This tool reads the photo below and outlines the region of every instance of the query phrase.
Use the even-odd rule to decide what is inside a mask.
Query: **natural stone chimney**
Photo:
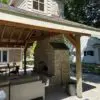
[[[53,76],[52,79],[52,84],[66,84],[66,83],[69,79],[69,66],[70,68],[69,61],[69,51],[67,46],[62,42],[61,41],[63,40],[63,36],[61,35],[59,35],[54,37],[43,39],[45,40],[41,40],[37,42],[37,47],[36,47],[34,56],[35,60],[35,67],[40,71],[41,69],[39,65],[39,62],[44,61],[42,62],[46,62],[45,63],[48,68],[48,74],[52,75]]]

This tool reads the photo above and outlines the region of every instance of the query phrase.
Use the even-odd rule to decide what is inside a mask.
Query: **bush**
[[[86,72],[90,72],[91,73],[100,75],[100,67],[96,64],[83,63],[82,62],[82,67],[83,73]],[[74,67],[76,69],[75,65],[76,67],[76,64],[74,63],[70,65],[72,66],[70,67]]]
[[[1,3],[8,4],[8,1],[10,0],[0,0]]]

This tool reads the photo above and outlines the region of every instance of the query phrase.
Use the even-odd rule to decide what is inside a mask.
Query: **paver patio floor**
[[[83,98],[82,99],[78,98],[75,96],[71,96],[69,97],[66,93],[64,88],[62,87],[51,87],[47,90],[46,91],[46,100],[100,100],[100,76],[96,75],[88,74],[84,74],[83,77],[83,81],[84,85],[83,83],[84,90],[82,91],[84,91],[83,94]],[[75,79],[74,76],[73,79]]]

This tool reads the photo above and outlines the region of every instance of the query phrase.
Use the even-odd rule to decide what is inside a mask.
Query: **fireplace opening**
[[[47,74],[48,74],[48,69],[47,65],[44,61],[40,61],[39,64],[40,73]]]

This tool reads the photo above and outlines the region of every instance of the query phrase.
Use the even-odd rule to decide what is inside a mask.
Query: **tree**
[[[0,0],[1,3],[8,4],[9,0]]]
[[[85,2],[85,0],[82,0],[80,3],[80,0],[66,0],[65,5],[65,17],[70,20],[77,22],[84,23],[85,16],[85,12],[83,12],[84,7],[83,9]]]
[[[83,1],[77,0],[66,0],[65,5],[65,17],[66,19],[81,23],[89,25],[96,27],[100,27],[100,0],[81,0]]]

